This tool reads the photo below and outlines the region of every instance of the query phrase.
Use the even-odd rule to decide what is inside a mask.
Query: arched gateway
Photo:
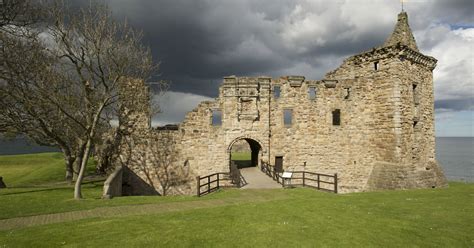
[[[227,149],[228,156],[230,165],[232,158],[232,149],[236,143],[240,141],[244,141],[247,142],[250,149],[250,166],[252,167],[259,166],[262,159],[263,153],[263,148],[260,142],[259,143],[256,139],[245,136],[243,136],[233,140],[229,145]]]
[[[247,141],[251,149],[251,163],[256,167],[261,159],[272,165],[278,164],[284,170],[304,170],[327,174],[337,173],[339,192],[349,192],[385,189],[435,187],[446,185],[445,178],[435,159],[434,118],[434,107],[432,72],[436,65],[436,59],[419,52],[409,26],[407,13],[401,12],[394,31],[384,45],[345,59],[340,67],[328,73],[320,80],[309,80],[302,76],[286,76],[274,79],[269,77],[225,77],[219,89],[219,96],[213,101],[202,102],[192,111],[187,114],[184,121],[173,129],[154,130],[149,127],[149,116],[138,114],[134,119],[147,121],[148,131],[138,130],[146,137],[157,137],[156,141],[166,140],[164,134],[172,136],[176,153],[176,166],[186,165],[193,176],[203,176],[219,172],[228,172],[232,146],[239,140]],[[189,182],[190,189],[184,193],[194,193],[193,182]],[[129,99],[136,100],[135,95]]]

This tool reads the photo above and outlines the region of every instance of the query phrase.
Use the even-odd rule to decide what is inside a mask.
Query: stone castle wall
[[[146,111],[131,116],[132,124],[138,131],[133,132],[142,144],[136,146],[132,155],[137,159],[148,158],[145,164],[153,165],[152,156],[158,147],[170,147],[166,145],[158,145],[172,138],[173,167],[188,178],[230,171],[230,154],[233,144],[244,140],[248,142],[252,151],[252,160],[257,167],[263,161],[274,165],[277,157],[283,157],[283,170],[303,170],[329,174],[338,173],[340,192],[368,191],[382,189],[425,187],[438,187],[446,185],[444,176],[435,159],[434,122],[434,104],[432,71],[436,65],[436,59],[418,53],[414,39],[410,32],[405,44],[395,42],[409,29],[406,16],[401,13],[394,33],[384,46],[347,58],[340,67],[329,73],[321,80],[308,80],[301,76],[287,76],[275,79],[267,77],[225,77],[215,100],[202,102],[192,111],[187,114],[184,121],[174,130],[158,130],[149,128],[149,116]],[[195,192],[195,181],[180,180],[169,192],[186,194]],[[129,166],[133,172],[146,182],[147,176],[136,166]],[[334,123],[334,116],[339,111],[340,123]]]

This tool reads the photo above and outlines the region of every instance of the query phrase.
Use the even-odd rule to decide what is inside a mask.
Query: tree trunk
[[[75,157],[71,155],[70,150],[69,150],[66,148],[62,147],[61,150],[62,150],[65,162],[65,178],[66,182],[71,183],[73,179],[74,170],[73,168],[74,162],[76,159]]]
[[[74,162],[76,159],[72,157],[70,157],[66,159],[66,169],[65,180],[70,184],[71,184],[74,176],[74,172],[73,165],[74,167]]]
[[[77,158],[73,164],[73,181],[77,181],[79,171],[80,171],[81,166],[83,159],[83,152],[79,152]]]
[[[89,131],[87,135],[87,139],[83,156],[82,155],[82,160],[80,164],[80,168],[79,172],[75,185],[74,194],[74,198],[77,199],[82,199],[82,195],[81,188],[88,160],[90,156],[92,144],[92,140],[94,137],[96,130],[97,124],[99,120],[100,115],[105,106],[107,102],[108,101],[104,101],[96,112],[94,117],[93,118]]]
[[[85,150],[83,156],[81,160],[79,172],[75,183],[74,193],[74,197],[76,200],[81,199],[82,199],[82,192],[81,190],[82,182],[84,178],[88,160],[90,154],[91,146],[91,138],[89,137],[86,144]]]

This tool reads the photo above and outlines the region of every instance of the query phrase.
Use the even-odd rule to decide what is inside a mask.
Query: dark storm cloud
[[[215,97],[223,76],[232,75],[248,76],[265,75],[276,77],[281,75],[298,73],[312,79],[320,79],[327,72],[337,67],[345,57],[379,46],[392,31],[400,5],[399,0],[340,0],[336,1],[274,0],[234,0],[230,1],[214,0],[160,0],[156,1],[144,0],[108,0],[107,2],[118,19],[126,18],[133,26],[144,31],[146,43],[151,47],[155,60],[161,62],[161,79],[172,81],[171,90]],[[429,1],[409,0],[405,7],[409,14],[410,22],[421,50],[435,53],[441,39],[446,41],[448,29],[429,29],[429,27],[445,23],[449,25],[474,25],[472,11],[474,2],[470,0],[445,0]],[[442,62],[450,60],[451,66],[462,63],[446,57],[438,63],[440,79],[437,85],[447,85],[451,80],[448,76],[453,69],[443,66]],[[438,92],[437,97],[453,98],[466,99],[466,94],[452,87]],[[455,72],[462,77],[467,71]],[[463,77],[469,79],[469,74]]]
[[[383,26],[377,25],[375,30],[365,31],[358,37],[351,34],[352,24],[338,21],[342,2],[333,3],[328,1],[312,3],[288,1],[217,1],[119,1],[108,1],[112,9],[117,16],[126,18],[135,26],[143,30],[145,35],[145,42],[151,46],[155,59],[161,62],[162,78],[172,81],[172,90],[213,96],[217,95],[217,88],[223,76],[230,75],[261,75],[280,76],[279,72],[303,62],[315,68],[310,76],[322,77],[327,69],[327,57],[339,57],[340,62],[344,56],[368,49],[383,42],[387,32]],[[304,23],[309,21],[319,21],[319,25],[325,25],[314,30],[290,26],[293,24]],[[329,19],[332,14],[335,20]]]

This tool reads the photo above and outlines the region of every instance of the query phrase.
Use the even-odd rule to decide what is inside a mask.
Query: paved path
[[[242,191],[240,196],[226,199],[208,199],[202,198],[199,200],[193,201],[175,202],[148,204],[96,208],[90,210],[74,211],[62,213],[47,214],[7,219],[0,220],[0,231],[5,230],[57,223],[72,221],[89,218],[127,216],[149,214],[153,214],[200,209],[231,205],[236,205],[246,203],[253,203],[284,199],[287,197],[279,195],[277,198],[274,194],[263,193],[258,191]],[[265,189],[282,188],[281,186],[266,175],[257,167],[241,168],[241,173],[247,184],[241,188],[248,189]]]
[[[246,189],[263,189],[282,188],[282,186],[265,174],[257,167],[247,167],[249,168],[244,168],[240,169],[241,173],[247,184],[243,187],[241,188]]]
[[[128,216],[150,214],[155,214],[209,208],[232,205],[236,205],[248,203],[253,203],[270,201],[286,199],[286,196],[279,194],[275,195],[270,192],[254,191],[242,191],[239,196],[225,199],[206,199],[204,197],[194,201],[173,202],[137,205],[131,205],[97,208],[89,210],[75,211],[60,213],[48,214],[32,216],[7,219],[0,220],[0,231],[27,227],[72,221],[90,218]]]

